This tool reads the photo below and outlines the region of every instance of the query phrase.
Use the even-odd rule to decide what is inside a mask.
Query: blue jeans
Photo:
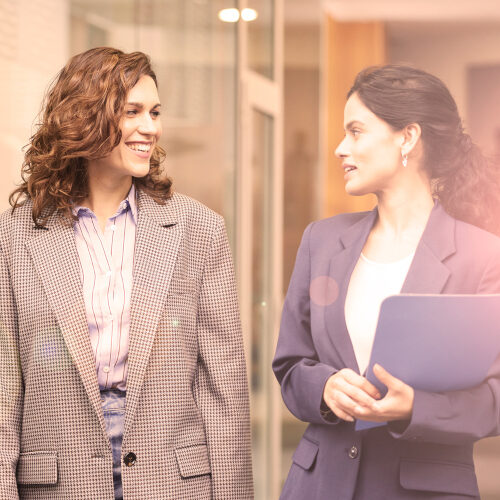
[[[112,446],[113,464],[113,480],[114,484],[115,500],[123,500],[123,491],[121,477],[121,450],[124,428],[126,392],[113,389],[101,391],[102,406],[106,430]]]

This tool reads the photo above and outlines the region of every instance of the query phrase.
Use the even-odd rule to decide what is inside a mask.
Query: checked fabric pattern
[[[132,452],[136,458],[131,467],[121,466],[125,500],[253,499],[248,391],[237,299],[232,262],[222,217],[188,197],[176,193],[162,206],[138,191],[138,218],[134,262],[125,425],[122,458]],[[29,203],[13,212],[5,212],[0,218],[0,499],[113,500],[112,452],[105,430],[93,354],[86,321],[78,258],[72,226],[53,213],[44,229],[36,229],[31,218],[31,207]]]

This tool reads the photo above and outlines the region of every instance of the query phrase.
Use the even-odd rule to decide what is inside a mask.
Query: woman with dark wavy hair
[[[497,231],[500,213],[498,169],[487,162],[465,132],[454,101],[442,81],[423,71],[406,66],[390,65],[365,69],[357,77],[349,93],[344,113],[345,136],[335,152],[342,161],[346,191],[352,195],[376,194],[378,205],[372,212],[344,214],[310,224],[305,231],[285,301],[278,344],[273,366],[284,400],[291,412],[309,425],[293,457],[293,463],[282,493],[282,499],[388,500],[449,499],[479,498],[472,454],[475,440],[500,433],[500,360],[495,363],[484,382],[469,390],[435,393],[414,389],[376,364],[372,371],[388,391],[385,396],[365,377],[380,307],[384,298],[398,293],[451,294],[477,294],[500,293],[500,239],[487,231]],[[388,423],[356,432],[355,419]]]
[[[252,491],[247,380],[232,262],[222,217],[196,201],[172,191],[171,182],[159,169],[165,154],[160,147],[161,125],[157,81],[148,57],[140,52],[127,54],[113,48],[97,48],[72,57],[49,89],[40,122],[26,152],[22,173],[23,181],[10,197],[13,209],[0,215],[0,497],[4,499],[173,499],[252,498]]]

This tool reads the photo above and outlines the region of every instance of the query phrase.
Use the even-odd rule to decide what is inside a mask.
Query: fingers
[[[386,370],[380,365],[376,363],[373,367],[373,372],[376,377],[385,385],[389,388],[394,389],[398,389],[403,382],[397,378],[393,376]]]
[[[331,404],[329,405],[331,410],[340,418],[346,421],[353,422],[354,420],[353,416],[348,413],[342,408],[334,401],[332,400]]]
[[[336,384],[336,388],[341,391],[348,396],[352,400],[355,405],[359,405],[370,406],[375,402],[376,398],[373,397],[362,388],[366,384],[361,384],[361,387],[353,384],[346,379],[339,379]]]
[[[380,399],[381,395],[378,389],[370,382],[364,377],[360,375],[353,371],[349,370],[346,374],[346,380],[357,387],[358,387],[374,399]]]
[[[375,402],[375,398],[381,398],[378,390],[363,377],[349,369],[343,369],[330,377],[325,385],[323,398],[329,407],[338,417],[348,421],[354,421],[353,417],[359,408],[365,406],[370,406]]]

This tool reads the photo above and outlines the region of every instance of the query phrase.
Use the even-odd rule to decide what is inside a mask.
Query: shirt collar
[[[136,190],[135,186],[133,182],[131,187],[126,198],[121,202],[115,214],[109,218],[116,217],[124,212],[129,208],[135,223],[137,220],[137,211]],[[94,214],[89,208],[81,205],[75,205],[72,210],[73,215],[77,217]]]

